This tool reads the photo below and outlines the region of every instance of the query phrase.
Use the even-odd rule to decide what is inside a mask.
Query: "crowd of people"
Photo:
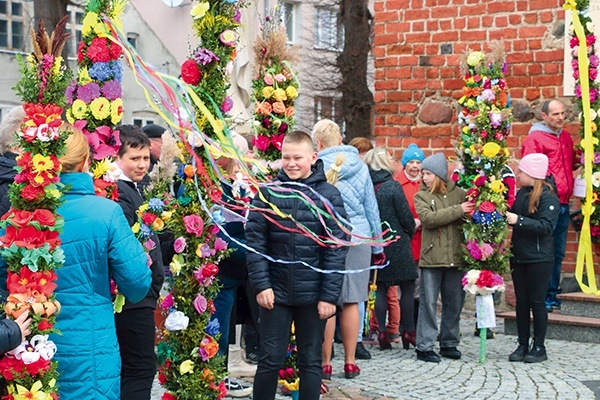
[[[464,300],[462,284],[464,262],[462,221],[475,208],[449,174],[447,157],[440,150],[428,156],[414,143],[407,146],[398,162],[386,147],[374,147],[370,139],[358,138],[345,145],[339,126],[331,120],[320,120],[310,133],[296,130],[286,135],[282,143],[281,168],[274,180],[279,186],[301,192],[303,197],[275,196],[267,188],[253,197],[250,211],[224,226],[233,253],[219,265],[220,292],[214,302],[220,327],[219,351],[225,358],[229,396],[271,400],[276,396],[279,372],[286,357],[292,321],[295,325],[301,400],[317,399],[328,391],[327,382],[332,376],[333,341],[337,331],[343,344],[344,378],[354,379],[362,372],[355,360],[371,356],[361,343],[365,333],[365,318],[370,283],[376,285],[375,307],[366,329],[375,332],[380,351],[390,350],[392,342],[402,341],[404,349],[416,348],[416,359],[427,362],[461,358],[459,323]],[[137,210],[144,200],[139,190],[147,183],[147,173],[160,154],[160,137],[166,130],[154,124],[143,129],[133,125],[118,126],[122,144],[117,157],[119,201],[115,203],[94,195],[93,181],[88,172],[89,150],[84,134],[73,128],[62,163],[61,182],[70,186],[59,212],[65,219],[62,241],[66,263],[58,272],[57,298],[64,308],[56,322],[63,335],[52,338],[59,347],[60,393],[64,398],[93,398],[148,399],[156,372],[154,314],[173,244],[168,236],[152,238],[160,244],[150,253],[151,263],[130,228],[137,220]],[[524,143],[516,177],[522,188],[516,193],[513,170],[507,169],[507,222],[512,228],[512,254],[510,265],[517,303],[518,348],[509,357],[509,361],[539,362],[547,359],[544,342],[549,311],[560,308],[559,288],[573,184],[573,142],[563,128],[565,108],[562,102],[553,99],[542,104],[542,122],[535,124]],[[0,127],[0,207],[8,201],[7,187],[12,181],[17,150],[7,139],[20,125],[19,110]],[[222,158],[218,162],[224,177],[222,184],[224,203],[253,196],[247,187],[232,184],[241,172],[237,160]],[[25,313],[18,319],[0,321],[0,351],[7,351],[17,346],[28,332],[32,318]],[[344,246],[322,246],[292,228],[297,222],[319,237],[331,236],[351,244]],[[112,277],[127,300],[122,312],[114,315],[108,279]],[[379,237],[384,226],[395,236],[387,245],[362,243],[359,238]],[[309,199],[322,209],[330,207],[338,218],[321,220],[302,198]],[[233,143],[242,156],[250,153],[246,139],[234,133]],[[259,210],[275,205],[281,211],[268,218]],[[236,243],[249,243],[257,252],[247,252]],[[235,378],[254,376],[253,387]],[[244,337],[246,351],[243,360],[238,346]],[[530,311],[533,315],[533,337],[530,333]],[[244,321],[243,335],[235,326]],[[437,313],[441,297],[441,320]]]

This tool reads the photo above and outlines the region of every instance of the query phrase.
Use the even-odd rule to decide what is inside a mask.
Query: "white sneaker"
[[[246,382],[235,379],[234,378],[226,377],[224,381],[227,389],[227,396],[234,398],[242,398],[251,396],[253,392],[253,388]]]

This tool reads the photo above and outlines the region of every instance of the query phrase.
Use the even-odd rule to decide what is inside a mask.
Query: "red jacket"
[[[404,170],[400,170],[396,175],[395,173],[394,179],[399,182],[402,186],[405,195],[409,204],[412,214],[414,218],[418,218],[415,206],[414,195],[419,191],[420,187],[420,180],[414,181],[409,180],[405,174]],[[412,238],[411,243],[414,260],[420,260],[420,253],[422,237],[422,232],[420,227],[415,233]]]
[[[559,199],[561,204],[568,204],[573,192],[574,182],[573,174],[574,166],[574,155],[573,142],[570,135],[566,130],[562,130],[558,136],[553,132],[543,123],[536,123],[531,128],[529,134],[522,145],[522,157],[531,153],[544,153],[549,159],[548,175],[553,174]]]

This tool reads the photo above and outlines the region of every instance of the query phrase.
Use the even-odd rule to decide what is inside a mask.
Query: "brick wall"
[[[520,146],[532,123],[539,119],[539,105],[546,99],[560,97],[570,107],[570,98],[563,98],[563,57],[565,26],[561,0],[375,0],[374,50],[375,64],[375,123],[374,136],[378,145],[388,146],[398,158],[409,143],[415,142],[429,154],[433,150],[443,149],[448,156],[454,155],[453,146],[458,130],[456,100],[462,96],[463,81],[459,65],[466,52],[477,50],[487,51],[491,42],[497,39],[503,43],[509,65],[507,77],[515,118],[511,136],[507,139],[512,156],[520,159]],[[563,270],[573,271],[578,237],[571,231]],[[569,110],[566,128],[573,133],[574,140],[578,143],[576,114]]]

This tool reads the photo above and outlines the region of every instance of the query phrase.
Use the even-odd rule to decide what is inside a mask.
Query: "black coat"
[[[11,207],[9,195],[9,187],[13,182],[17,172],[14,168],[16,165],[16,154],[11,152],[6,152],[4,155],[0,156],[0,216],[4,215]]]
[[[219,263],[219,277],[229,277],[239,281],[240,286],[246,278],[247,274],[246,261],[246,250],[228,237],[233,238],[243,244],[246,244],[245,230],[243,222],[239,221],[234,222],[229,222],[224,224],[223,229],[227,232],[227,236],[221,232],[218,235],[228,243],[228,249],[234,250],[230,255]],[[223,183],[222,185],[223,195],[222,199],[225,204],[235,204],[235,200],[233,196],[231,185]]]
[[[511,263],[521,264],[522,263],[550,263],[554,262],[554,253],[553,230],[554,225],[559,213],[560,203],[555,191],[551,191],[547,186],[544,186],[536,212],[532,213],[528,212],[529,204],[529,193],[533,190],[531,186],[521,188],[517,193],[515,201],[510,211],[518,215],[517,223],[513,225],[512,240],[512,252]]]
[[[269,256],[276,260],[301,261],[324,270],[344,270],[347,247],[322,247],[310,238],[300,233],[291,232],[267,220],[263,214],[255,209],[271,210],[261,197],[263,195],[267,202],[274,204],[283,214],[288,214],[300,224],[321,237],[327,236],[326,229],[314,213],[297,195],[281,196],[282,192],[272,193],[267,189],[263,189],[254,197],[246,228],[246,242],[258,252]],[[299,306],[314,305],[321,301],[337,304],[340,296],[344,275],[335,273],[329,274],[321,273],[299,263],[283,263],[273,262],[254,252],[247,252],[248,277],[257,294],[272,287],[275,295],[275,304]],[[313,173],[307,178],[296,182],[304,183],[330,202],[336,211],[346,219],[344,204],[338,189],[326,182],[322,161],[318,159],[313,168]],[[282,169],[278,176],[281,186],[287,189],[299,190],[314,201],[321,210],[326,210],[322,201],[307,188],[289,184],[290,180]],[[349,239],[339,226],[330,218],[323,218],[328,229],[336,238]],[[267,213],[267,216],[288,229],[297,229],[298,225],[289,218],[285,218],[278,214]]]
[[[152,260],[151,268],[152,272],[152,283],[149,291],[146,297],[139,302],[134,304],[126,300],[123,310],[144,307],[149,307],[156,308],[157,302],[164,279],[164,268],[159,239],[155,233],[151,239],[157,244],[149,253]],[[117,183],[119,197],[118,202],[121,207],[126,218],[131,227],[138,221],[137,211],[144,201],[141,195],[136,188],[132,181],[118,180]]]
[[[369,170],[374,187],[380,215],[381,223],[386,222],[399,238],[384,249],[389,265],[378,272],[377,282],[381,282],[390,285],[395,285],[402,281],[416,280],[418,277],[417,268],[412,254],[411,239],[416,229],[415,221],[400,183],[394,180],[390,172],[383,170],[377,171]]]
[[[2,355],[8,351],[12,350],[21,344],[22,335],[19,327],[15,321],[7,319],[2,319],[4,320],[0,320],[0,355]]]

